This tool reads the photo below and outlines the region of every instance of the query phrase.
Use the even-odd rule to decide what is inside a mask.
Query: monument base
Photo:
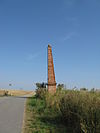
[[[48,84],[48,92],[53,93],[57,92],[56,91],[56,83],[54,84]]]

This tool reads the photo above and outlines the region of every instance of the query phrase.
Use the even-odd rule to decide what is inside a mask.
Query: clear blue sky
[[[92,87],[100,88],[100,0],[39,0],[0,0],[0,88],[9,88],[8,84],[12,82],[12,88],[19,89],[21,88],[26,89],[34,89],[34,83],[38,82],[47,81],[47,45],[51,44],[53,49],[54,63],[57,83],[64,83],[69,89],[75,86],[79,87],[83,87],[94,88]]]

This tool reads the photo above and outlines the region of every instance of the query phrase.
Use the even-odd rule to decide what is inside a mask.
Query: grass
[[[26,115],[25,122],[24,133],[65,133],[67,132],[66,128],[63,124],[62,125],[60,121],[61,121],[58,115],[57,116],[55,112],[54,114],[52,109],[49,109],[45,108],[46,104],[45,106],[45,101],[40,99],[35,98],[37,97],[31,97],[33,98],[28,98],[26,106]]]
[[[26,115],[25,122],[24,133],[100,133],[100,92],[99,92],[93,91],[95,92],[89,91],[80,91],[66,90],[58,91],[53,95],[50,94],[46,92],[45,94],[43,89],[39,90],[36,96],[28,99],[27,101],[26,110]],[[42,92],[43,90],[43,94]]]
[[[8,94],[8,91],[4,90],[0,90],[0,97],[5,96]]]
[[[32,95],[30,96],[34,95],[34,91],[30,91],[20,90],[8,90],[8,93],[12,95],[10,96],[19,96],[28,95]]]
[[[33,96],[34,95],[34,91],[30,91],[18,90],[0,90],[0,96],[7,96],[5,95],[12,96],[26,96],[24,95],[28,96],[26,95]]]

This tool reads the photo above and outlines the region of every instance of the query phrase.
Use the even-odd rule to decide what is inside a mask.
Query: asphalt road
[[[24,107],[26,99],[27,98],[21,97],[0,97],[0,133],[21,133],[22,129],[23,119],[24,111]]]

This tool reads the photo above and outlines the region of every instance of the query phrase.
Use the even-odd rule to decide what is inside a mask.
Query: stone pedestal
[[[52,49],[50,45],[48,45],[48,91],[52,93],[56,92],[56,83],[55,79],[54,66],[53,62]]]

